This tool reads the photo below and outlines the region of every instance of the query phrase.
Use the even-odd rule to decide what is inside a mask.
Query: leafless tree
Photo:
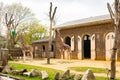
[[[50,24],[50,28],[49,32],[50,30],[49,35],[49,52],[47,56],[47,64],[50,64],[50,55],[52,42],[52,29],[54,18],[56,11],[57,7],[55,7],[53,13],[52,12],[52,5],[53,7],[52,2],[50,2],[50,9],[49,14]]]
[[[34,15],[29,8],[22,6],[22,4],[15,3],[10,5],[5,5],[4,8],[4,12],[7,13],[7,16],[5,15],[7,18],[5,20],[6,27],[7,26],[7,31],[8,29],[7,33],[9,31],[9,36],[10,34],[9,38],[10,36],[10,46],[13,47],[14,47],[17,42],[18,42],[19,32],[22,32],[20,31],[21,29],[22,24],[28,23],[29,22],[34,19]],[[7,22],[9,22],[10,21],[8,20],[13,18],[14,19],[14,23],[13,21],[9,26],[9,23],[8,23],[6,25],[6,21]],[[12,35],[11,32],[15,33],[15,35]],[[8,34],[7,35],[8,37]]]
[[[116,54],[120,54],[120,5],[119,0],[115,0],[114,5],[114,10],[112,9],[109,3],[107,3],[107,5],[110,15],[112,22],[113,26],[114,24],[114,29],[115,37],[114,44],[112,49],[111,58],[111,70],[110,79],[113,80],[115,79],[116,73]]]

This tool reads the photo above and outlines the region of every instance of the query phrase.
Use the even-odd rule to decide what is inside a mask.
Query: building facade
[[[47,56],[48,53],[49,55],[49,49],[48,45],[49,43],[49,39],[45,39],[41,40],[33,41],[32,45],[34,50],[34,55],[33,53],[34,58],[46,58]],[[55,58],[55,40],[53,40],[52,43],[51,48],[50,57]]]
[[[56,29],[60,31],[62,37],[64,42],[70,46],[71,46],[72,53],[71,55],[71,59],[83,59],[100,60],[110,60],[112,47],[113,47],[114,37],[114,28],[111,22],[109,15],[101,15],[103,16],[99,16],[87,18],[74,21],[71,21],[60,25],[55,28]],[[59,49],[60,48],[56,45],[60,43],[57,42],[57,36],[58,34],[56,33],[55,41],[53,43],[54,48],[53,55],[54,53],[54,58],[59,58],[61,57]],[[37,43],[37,45],[34,41],[33,45],[34,47],[38,45],[40,46],[44,44],[44,42],[40,41],[42,42]],[[120,56],[118,53],[115,59],[120,60]],[[67,58],[68,55],[64,54],[64,58]],[[48,41],[46,44],[46,48],[48,45]],[[41,54],[40,52],[39,54]]]

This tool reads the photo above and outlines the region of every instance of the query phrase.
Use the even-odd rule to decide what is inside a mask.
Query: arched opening
[[[84,58],[91,58],[91,45],[90,36],[89,35],[85,35],[83,39],[83,52],[84,56],[83,54]]]
[[[46,49],[45,45],[42,45],[42,52],[41,57],[44,58],[46,57],[46,52],[45,54]]]
[[[65,43],[69,45],[70,47],[71,45],[71,38],[70,37],[66,37],[65,39]]]
[[[54,50],[54,46],[52,44],[51,49],[52,53]]]

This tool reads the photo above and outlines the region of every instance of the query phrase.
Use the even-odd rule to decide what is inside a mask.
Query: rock
[[[39,76],[40,75],[38,71],[39,70],[35,70],[35,69],[31,71],[30,76]]]
[[[62,79],[69,79],[70,77],[70,70],[68,70],[63,74]]]
[[[1,73],[4,67],[2,66],[0,66],[0,71]]]
[[[70,76],[70,79],[74,79],[75,74],[74,74]]]
[[[10,72],[14,69],[12,68],[14,67],[10,66],[7,65],[3,68],[2,73],[12,73]]]
[[[10,72],[14,75],[18,75],[20,71],[18,70],[13,70]]]
[[[24,72],[23,75],[28,76],[30,76],[30,72]]]
[[[96,80],[94,75],[92,71],[89,69],[88,69],[83,76],[81,80]]]
[[[23,69],[19,71],[21,72],[18,74],[23,75],[24,72],[27,72],[27,69]]]
[[[16,80],[9,77],[1,76],[0,76],[0,80]]]
[[[34,70],[29,71],[31,72],[25,72],[22,74],[30,77],[35,76],[39,76],[39,72],[38,71],[34,69]]]
[[[48,78],[48,75],[46,71],[41,71],[40,74],[41,72],[41,76],[43,80]]]
[[[59,72],[57,72],[55,76],[54,80],[61,80],[61,77]]]
[[[24,72],[27,72],[27,69],[22,69],[24,70],[13,70],[10,72],[14,75],[23,75]]]
[[[81,77],[81,75],[79,74],[75,74],[74,76],[74,80],[79,80]]]

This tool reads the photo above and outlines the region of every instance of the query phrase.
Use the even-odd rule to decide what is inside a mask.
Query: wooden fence
[[[21,48],[16,48],[12,49],[9,49],[10,58],[13,59],[19,59],[23,57],[22,51]]]

